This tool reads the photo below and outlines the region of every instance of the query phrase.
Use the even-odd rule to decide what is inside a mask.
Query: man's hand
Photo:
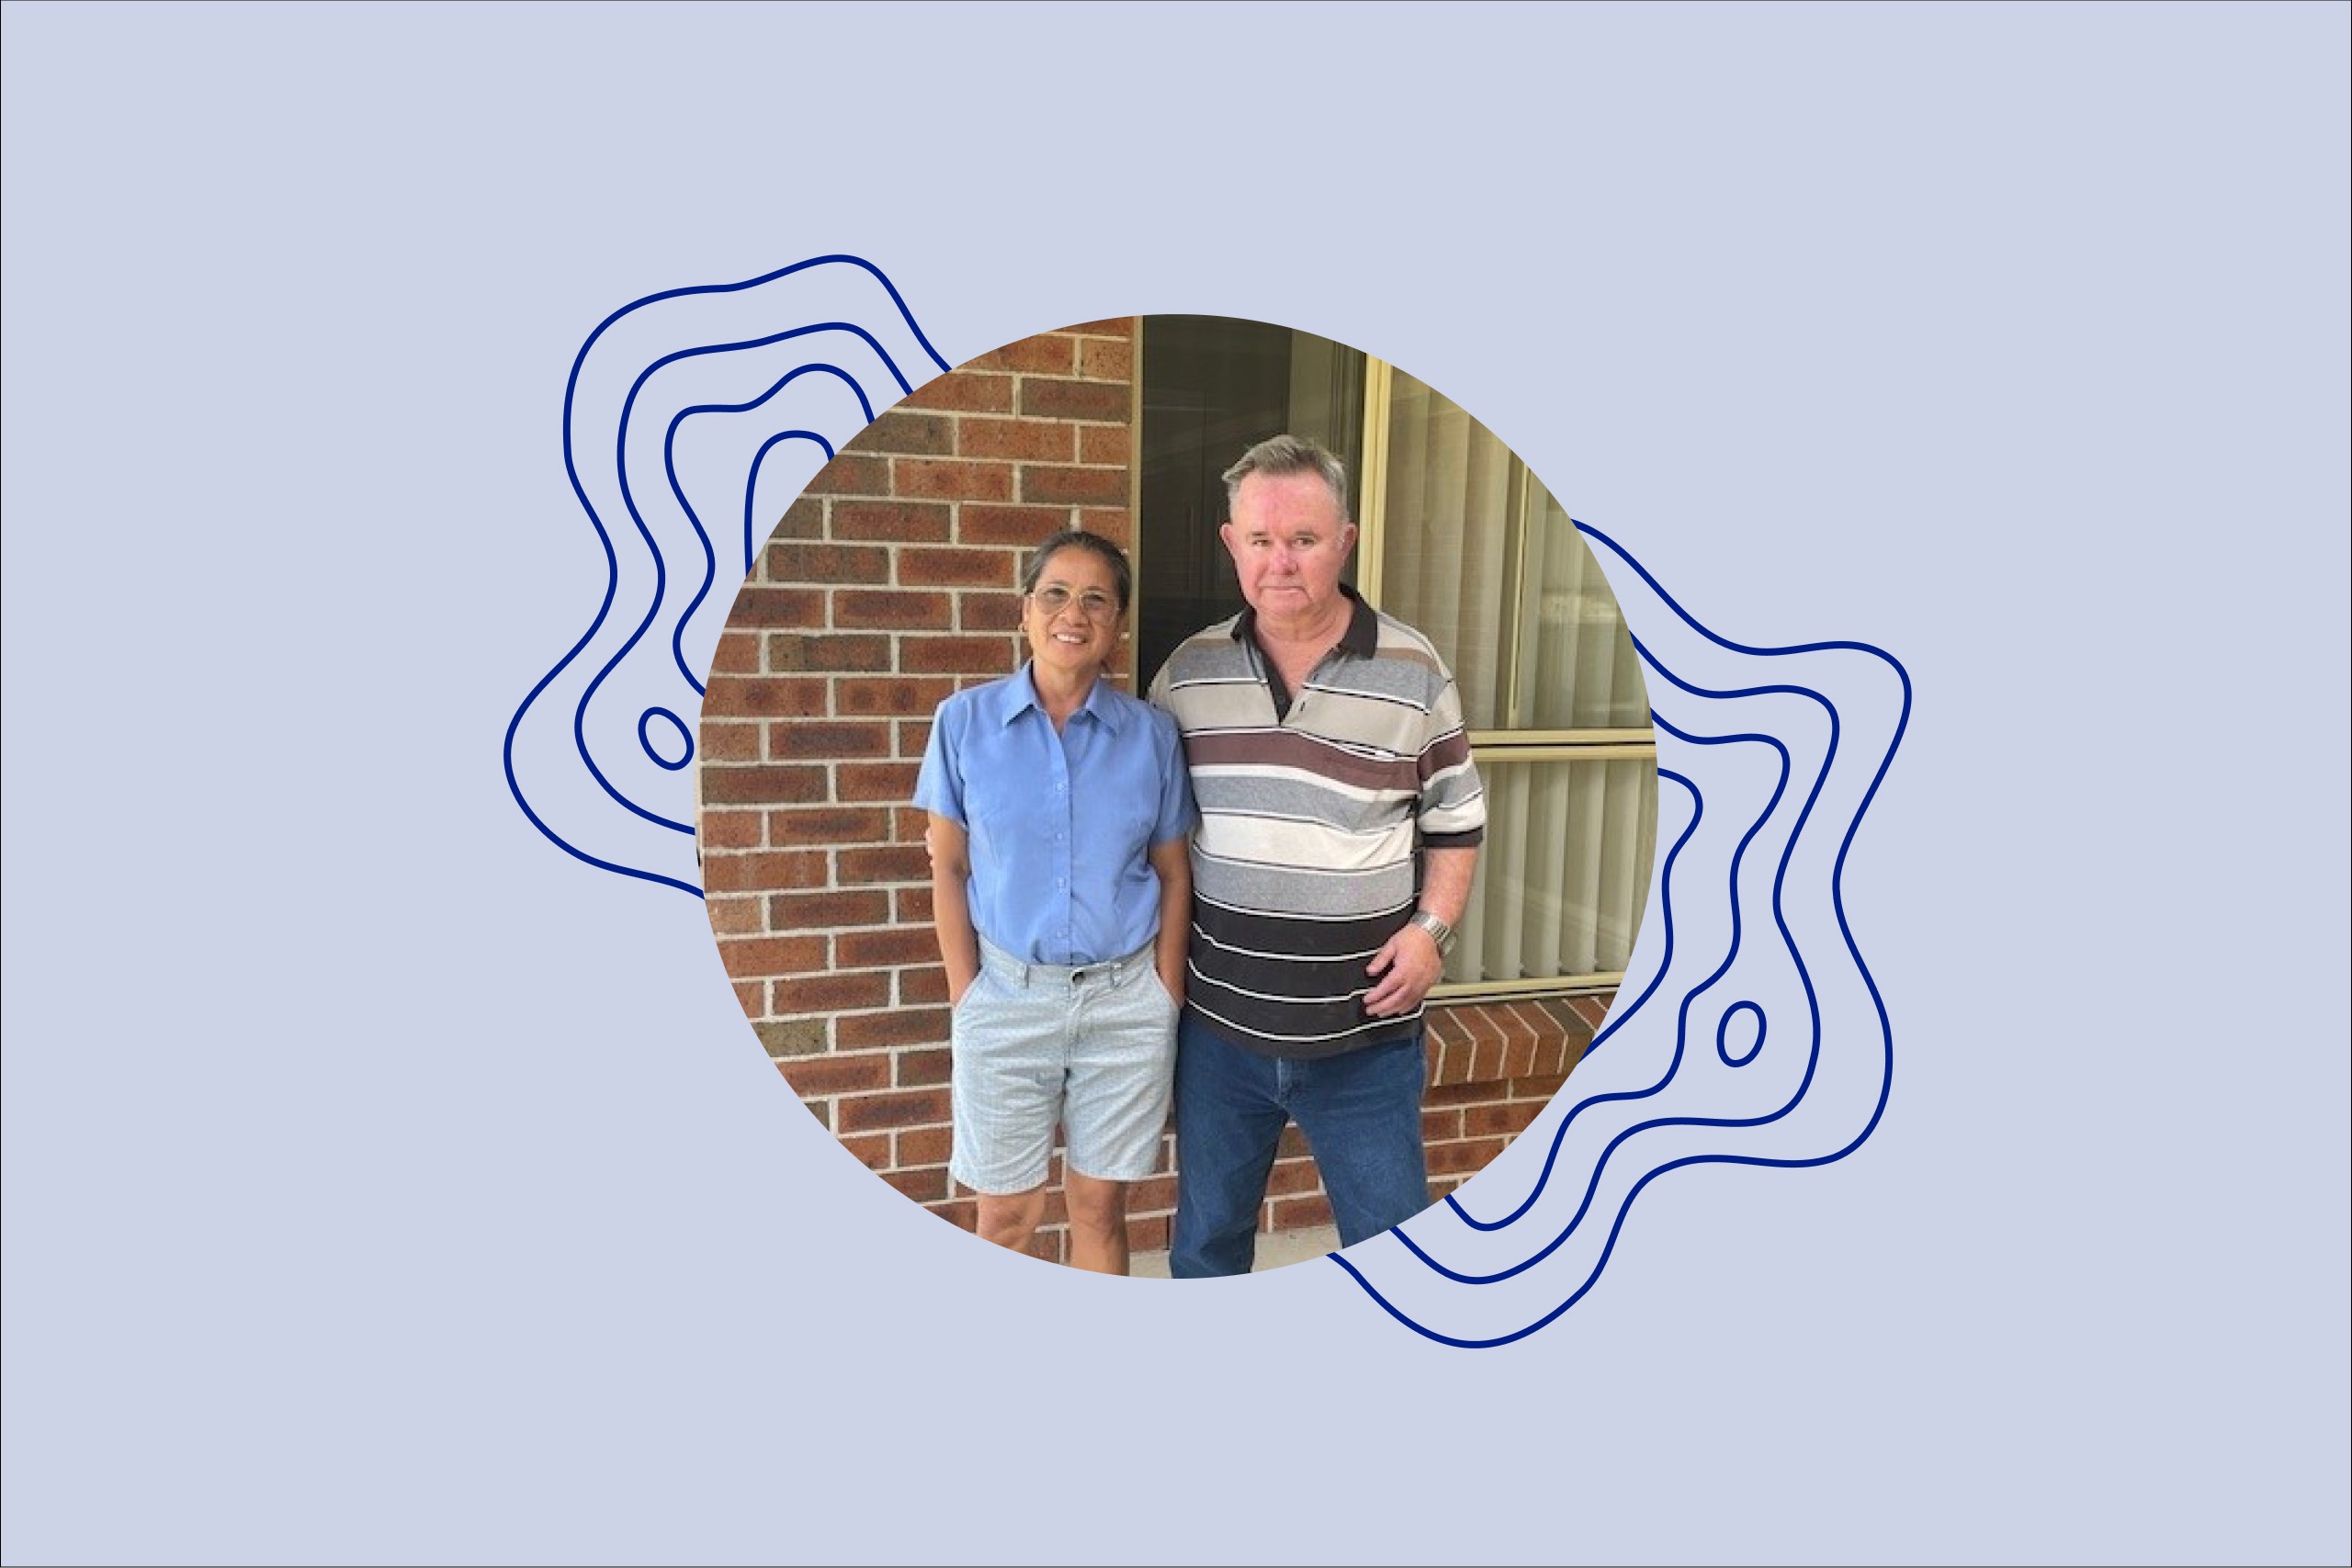
[[[1370,960],[1366,973],[1376,982],[1364,998],[1365,1011],[1373,1017],[1403,1016],[1419,1005],[1428,989],[1442,976],[1443,961],[1431,934],[1419,924],[1407,923]]]

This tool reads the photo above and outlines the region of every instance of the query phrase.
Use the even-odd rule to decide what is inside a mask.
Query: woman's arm
[[[1159,882],[1159,925],[1154,959],[1160,977],[1170,995],[1181,1005],[1184,1000],[1191,912],[1191,894],[1188,840],[1180,838],[1151,847],[1148,857]]]
[[[957,1005],[977,976],[979,963],[978,935],[969,912],[967,886],[970,875],[967,833],[962,825],[935,812],[929,814],[926,840],[931,861],[934,925],[945,970],[950,1006]]]

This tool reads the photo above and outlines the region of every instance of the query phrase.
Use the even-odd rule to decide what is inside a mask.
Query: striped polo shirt
[[[1376,611],[1342,585],[1353,607],[1349,628],[1293,696],[1254,640],[1254,611],[1206,628],[1176,648],[1152,683],[1148,698],[1178,721],[1200,816],[1192,841],[1193,910],[1187,1001],[1208,1028],[1229,1042],[1274,1057],[1318,1057],[1407,1037],[1419,1026],[1419,1013],[1375,1019],[1363,1012],[1368,961],[1407,921],[1418,899],[1419,848],[1470,848],[1483,841],[1486,808],[1452,676],[1431,645],[1414,629]]]

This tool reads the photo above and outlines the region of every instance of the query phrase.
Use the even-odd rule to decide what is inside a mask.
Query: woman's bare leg
[[[1046,1205],[1046,1188],[1042,1185],[1024,1192],[1007,1195],[980,1194],[978,1199],[976,1229],[982,1239],[1017,1252],[1026,1252],[1030,1242],[1043,1220]]]
[[[1071,1242],[1071,1264],[1080,1269],[1125,1276],[1129,1270],[1129,1252],[1126,1216],[1126,1183],[1085,1176],[1069,1170],[1064,1179]]]

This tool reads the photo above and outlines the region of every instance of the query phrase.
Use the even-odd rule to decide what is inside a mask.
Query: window
[[[1636,656],[1609,585],[1563,507],[1519,457],[1456,404],[1404,372],[1312,333],[1220,318],[1147,317],[1143,326],[1142,511],[1138,534],[1138,684],[1184,636],[1239,607],[1238,589],[1216,530],[1225,518],[1221,471],[1251,443],[1285,429],[1318,439],[1348,461],[1360,534],[1353,581],[1370,601],[1428,635],[1454,673],[1488,800],[1489,825],[1476,884],[1438,997],[1497,997],[1614,987],[1622,978],[1648,892],[1657,831],[1655,740]]]

